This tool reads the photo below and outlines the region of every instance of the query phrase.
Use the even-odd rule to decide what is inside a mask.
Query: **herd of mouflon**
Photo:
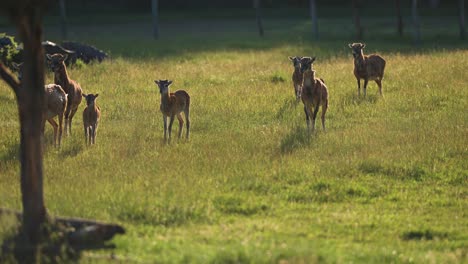
[[[84,94],[80,84],[69,77],[65,63],[68,55],[55,54],[46,56],[47,61],[54,74],[54,83],[45,85],[45,94],[47,109],[44,113],[44,119],[50,123],[54,130],[54,145],[60,147],[63,127],[66,135],[71,134],[72,120],[83,98],[85,98],[86,106],[83,112],[83,124],[86,144],[95,144],[98,126],[101,114],[100,107],[96,104],[97,94]],[[313,57],[290,57],[294,67],[292,77],[295,98],[297,102],[302,101],[306,118],[307,129],[309,136],[315,129],[315,120],[320,107],[322,108],[321,115],[322,127],[325,132],[325,116],[329,105],[328,89],[323,79],[316,77],[316,72],[313,68],[313,62],[317,59]],[[185,117],[186,131],[185,137],[189,140],[190,130],[190,95],[184,90],[178,90],[173,93],[169,92],[169,86],[173,83],[172,79],[154,80],[159,89],[161,97],[160,110],[163,116],[164,132],[164,141],[168,143],[171,139],[171,129],[176,116],[179,124],[178,138],[181,138]],[[386,61],[378,54],[364,55],[365,43],[351,43],[350,47],[354,58],[354,74],[357,80],[359,96],[361,92],[361,79],[365,80],[363,90],[365,97],[368,81],[372,80],[377,83],[381,97],[382,95],[382,82]],[[13,65],[18,72],[18,77],[21,81],[22,74],[21,65]],[[58,124],[54,119],[57,115]]]
[[[312,65],[316,58],[314,57],[288,57],[293,62],[294,70],[292,77],[294,92],[297,101],[302,100],[306,117],[307,128],[309,135],[315,128],[315,120],[320,107],[322,107],[321,118],[323,131],[325,131],[325,117],[328,107],[328,90],[324,80],[321,78],[316,78]],[[363,49],[367,46],[362,43],[353,43],[348,45],[352,50],[354,60],[354,74],[357,80],[358,88],[358,96],[360,96],[361,90],[361,79],[365,80],[363,90],[365,97],[368,83],[369,80],[373,80],[378,84],[380,96],[383,96],[382,89],[382,81],[386,62],[379,54],[364,55]],[[312,117],[312,128],[310,127],[311,119]]]

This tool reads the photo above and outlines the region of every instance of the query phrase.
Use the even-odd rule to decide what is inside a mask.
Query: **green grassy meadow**
[[[44,190],[46,205],[51,215],[76,216],[120,223],[127,229],[127,234],[113,238],[116,250],[84,252],[83,262],[104,262],[112,252],[123,262],[160,263],[466,263],[468,259],[468,57],[467,42],[456,39],[456,24],[451,28],[437,27],[431,36],[427,30],[420,48],[412,46],[410,31],[402,39],[392,36],[393,28],[380,32],[376,27],[389,24],[392,18],[376,18],[368,25],[367,53],[379,52],[387,61],[382,98],[375,83],[369,82],[367,98],[358,97],[351,52],[347,44],[352,41],[352,24],[340,25],[345,20],[326,18],[322,21],[323,40],[316,42],[309,35],[310,22],[306,19],[269,19],[265,21],[266,36],[260,39],[256,33],[254,20],[196,21],[189,26],[170,20],[162,24],[161,40],[152,41],[150,27],[137,18],[135,23],[71,28],[71,38],[87,41],[111,53],[112,59],[100,64],[86,65],[69,69],[70,78],[79,81],[85,93],[100,93],[97,102],[103,112],[95,146],[85,146],[82,124],[83,101],[73,121],[73,135],[64,139],[60,150],[52,148],[52,128],[46,124],[46,141]],[[21,209],[18,154],[19,142],[19,126],[15,96],[4,82],[0,82],[0,206],[15,209]],[[314,68],[328,86],[330,107],[327,116],[327,133],[320,130],[308,138],[302,103],[296,105],[291,78],[293,69],[287,55],[317,56]],[[162,116],[159,110],[160,96],[154,79],[174,80],[171,90],[184,89],[191,95],[191,138],[164,143]],[[16,223],[4,218],[0,236],[5,236]],[[45,39],[58,39],[58,29],[51,26],[45,30]],[[46,75],[47,83],[54,80],[51,72]],[[174,122],[173,135],[177,135],[178,123]],[[198,35],[193,28],[203,28]]]

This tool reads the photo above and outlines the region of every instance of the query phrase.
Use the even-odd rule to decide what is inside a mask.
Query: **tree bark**
[[[314,0],[310,0],[310,13],[312,21],[313,33],[316,40],[319,40],[318,23],[316,7],[316,1]]]
[[[65,4],[65,0],[60,0],[59,5],[60,3],[60,15],[61,19],[60,22],[62,38],[64,40],[66,40],[68,35],[67,25],[66,12]]]
[[[44,56],[41,43],[42,37],[42,14],[40,8],[37,7],[28,9],[27,13],[21,16],[17,24],[19,36],[24,45],[24,55],[23,78],[21,86],[21,92],[17,94],[20,120],[20,131],[21,145],[20,150],[21,172],[21,185],[23,209],[23,223],[24,229],[33,244],[39,242],[40,238],[40,226],[46,221],[46,211],[43,196],[43,143],[42,145],[43,113],[45,112],[44,69]]]
[[[403,35],[403,22],[401,12],[400,0],[395,0],[396,9],[397,21],[397,31],[399,36],[402,37]]]
[[[46,211],[43,196],[43,157],[42,140],[43,114],[45,109],[44,72],[44,56],[41,43],[42,37],[42,17],[46,1],[41,2],[21,1],[12,1],[2,2],[2,7],[5,7],[16,26],[19,37],[24,46],[23,51],[23,79],[21,84],[2,66],[0,70],[2,78],[10,85],[15,93],[17,100],[20,124],[20,157],[21,167],[20,172],[23,214],[22,229],[29,239],[32,245],[37,245],[41,239],[40,227],[46,220]]]
[[[466,33],[465,20],[464,4],[465,0],[459,0],[459,17],[460,33],[460,37],[463,41],[466,37]]]
[[[414,41],[415,45],[420,45],[421,42],[420,25],[419,17],[417,7],[417,0],[412,0],[412,13],[414,32]]]
[[[261,13],[260,0],[254,0],[254,6],[256,14],[256,19],[257,25],[259,32],[259,34],[262,38],[264,35],[264,31],[262,23]]]
[[[354,20],[355,21],[356,33],[356,37],[358,40],[362,40],[363,38],[363,30],[361,25],[360,18],[359,9],[358,0],[352,0],[352,4]]]
[[[152,0],[152,9],[153,35],[154,39],[159,39],[159,33],[158,16],[158,0]]]

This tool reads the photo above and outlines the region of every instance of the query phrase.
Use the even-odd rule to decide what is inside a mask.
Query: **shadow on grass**
[[[361,90],[361,96],[357,95],[357,89],[351,93],[351,92],[346,96],[342,97],[342,99],[340,103],[344,106],[353,105],[374,104],[375,104],[381,99],[382,99],[378,92],[374,93],[371,91],[369,94],[369,87],[367,90],[367,95],[364,97]]]
[[[203,208],[179,205],[149,205],[144,207],[140,206],[132,206],[123,208],[118,214],[117,218],[122,221],[135,223],[138,224],[152,225],[169,227],[180,226],[190,222],[202,222],[207,219],[206,210]]]
[[[1,246],[0,255],[0,263],[78,263],[81,256],[81,250],[73,248],[68,242],[63,227],[51,224],[46,227],[43,227],[41,231],[44,236],[39,244],[34,245],[22,230],[21,226],[13,229],[11,233],[5,237]]]
[[[296,150],[297,149],[310,145],[311,142],[314,141],[317,136],[317,133],[313,133],[313,134],[309,136],[308,134],[306,125],[304,120],[304,125],[302,126],[297,126],[287,135],[281,140],[280,148],[281,154],[290,154]]]
[[[248,201],[240,197],[236,197],[229,195],[220,196],[216,197],[213,201],[214,207],[221,212],[225,214],[232,214],[248,216],[264,212],[270,209],[267,205],[261,202],[255,201]]]
[[[65,159],[70,157],[74,157],[81,153],[83,149],[83,145],[75,142],[70,142],[70,145],[66,146],[63,146],[63,139],[62,141],[62,145],[60,151],[60,155],[59,155],[61,159]],[[53,143],[48,146],[50,148],[54,148]]]
[[[420,230],[404,232],[401,236],[402,241],[403,240],[426,240],[443,239],[448,238],[448,233],[444,232],[440,232],[427,229],[423,231]]]
[[[281,120],[288,116],[292,116],[293,115],[293,111],[297,108],[295,107],[299,107],[303,108],[303,106],[301,102],[297,102],[292,96],[289,98],[284,100],[283,105],[281,106],[276,114],[276,118]]]

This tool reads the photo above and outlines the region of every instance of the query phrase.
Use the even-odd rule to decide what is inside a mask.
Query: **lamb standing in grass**
[[[68,96],[61,87],[60,85],[54,84],[48,84],[44,86],[45,92],[45,97],[47,108],[45,113],[44,111],[44,117],[43,132],[46,119],[52,126],[54,130],[54,146],[57,146],[57,140],[59,148],[61,144],[63,125],[63,121],[68,102]],[[22,78],[23,63],[17,64],[13,62],[13,67],[18,73],[18,78],[21,82]],[[54,119],[54,116],[58,116],[59,125]]]
[[[366,45],[362,43],[354,43],[347,45],[352,49],[354,60],[354,74],[357,80],[358,86],[358,95],[360,95],[360,79],[364,79],[364,96],[366,96],[366,91],[367,85],[369,80],[375,80],[379,88],[379,92],[381,96],[383,95],[382,90],[382,81],[386,62],[380,55],[374,54],[368,55],[364,55],[363,50]]]
[[[182,137],[181,136],[183,124],[184,122],[181,113],[184,112],[186,124],[186,138],[189,139],[190,127],[189,109],[190,107],[190,97],[188,93],[183,90],[179,90],[174,93],[169,93],[169,87],[173,82],[169,80],[155,80],[155,82],[159,87],[160,92],[161,96],[161,102],[160,109],[163,115],[164,129],[164,140],[167,141],[167,130],[169,135],[169,142],[171,138],[171,134],[172,126],[175,116],[177,116],[179,123],[179,127],[178,138]],[[167,120],[168,116],[170,118],[169,127],[167,127]]]
[[[97,106],[95,101],[99,94],[84,94],[82,95],[86,100],[87,106],[83,112],[83,118],[85,138],[86,144],[91,144],[89,145],[95,144],[99,120],[100,120],[101,112],[99,106]]]
[[[54,145],[57,146],[57,133],[58,135],[58,146],[60,147],[61,143],[63,127],[63,121],[68,101],[68,96],[63,90],[60,85],[54,84],[45,85],[45,95],[47,107],[47,112],[46,112],[44,120],[47,120],[52,126],[54,130]],[[55,116],[58,116],[59,123],[57,124],[54,119]]]

